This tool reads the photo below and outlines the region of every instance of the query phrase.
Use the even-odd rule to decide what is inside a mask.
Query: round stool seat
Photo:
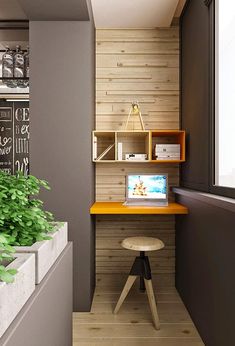
[[[131,237],[124,239],[122,242],[122,247],[126,249],[138,251],[153,251],[161,249],[164,247],[164,244],[160,239],[151,237]]]

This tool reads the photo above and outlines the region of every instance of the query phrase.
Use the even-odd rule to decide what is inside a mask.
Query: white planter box
[[[13,268],[18,270],[18,272],[15,276],[15,282],[7,284],[4,282],[0,282],[0,338],[12,322],[26,302],[29,299],[35,288],[35,255],[31,254],[20,254],[16,253],[13,257],[17,257],[7,266],[7,270]]]
[[[58,230],[53,233],[47,234],[52,237],[52,239],[38,242],[35,243],[31,246],[19,246],[15,247],[18,253],[31,253],[35,254],[36,262],[36,274],[35,278],[36,280],[36,284],[39,284],[64,249],[68,242],[68,227],[67,222],[64,222],[62,226]]]

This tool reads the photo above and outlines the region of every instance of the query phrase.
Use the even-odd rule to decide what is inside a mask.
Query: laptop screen
[[[127,199],[153,199],[157,200],[157,199],[161,200],[167,198],[167,174],[148,174],[144,175],[127,175]]]

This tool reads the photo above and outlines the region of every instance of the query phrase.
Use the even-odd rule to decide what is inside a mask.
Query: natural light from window
[[[215,185],[227,187],[235,187],[235,29],[235,0],[217,0],[216,11],[216,19],[217,23],[216,28],[216,62],[215,66],[216,82],[215,105],[216,106],[215,137]]]

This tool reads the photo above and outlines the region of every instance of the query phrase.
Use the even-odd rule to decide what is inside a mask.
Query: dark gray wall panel
[[[186,151],[187,149],[186,162],[182,165],[181,176],[181,182],[183,186],[198,189],[202,191],[208,191],[209,179],[209,143],[210,139],[209,116],[209,71],[210,67],[209,34],[209,13],[210,9],[205,5],[203,0],[189,0],[186,6],[184,13],[181,18],[181,120],[182,128],[187,131],[187,142]]]
[[[72,246],[70,243],[65,249],[41,283],[37,285],[33,294],[0,340],[0,346],[72,346],[72,259]]]
[[[177,216],[176,221],[176,286],[197,327],[199,332],[207,346],[234,346],[234,335],[233,331],[235,320],[234,314],[235,304],[234,294],[235,290],[235,280],[234,276],[235,254],[234,250],[235,236],[234,228],[235,218],[234,211],[226,210],[223,202],[223,207],[215,204],[213,197],[211,204],[209,195],[200,199],[200,194],[191,190],[176,199],[189,208],[189,216]],[[181,20],[181,114],[182,126],[187,132],[187,162],[182,165],[181,176],[181,185],[203,191],[208,191],[210,183],[210,162],[211,134],[212,126],[210,122],[211,80],[210,72],[212,65],[210,50],[212,34],[212,26],[213,10],[212,6],[206,7],[203,0],[189,0]]]
[[[235,258],[234,243],[235,245],[235,234],[234,230],[235,218],[235,213],[195,199],[183,196],[178,196],[177,201],[185,205],[189,208],[189,215],[177,216],[176,221],[176,285],[179,292],[197,327],[199,332],[207,346],[230,346],[234,345],[235,303],[234,295],[235,289],[235,278],[234,274]]]
[[[27,18],[25,14],[20,5],[18,0],[0,0],[0,9],[1,7],[0,16],[0,20],[23,20],[27,19]]]
[[[74,20],[85,21],[89,20],[89,15],[86,0],[18,0],[19,3],[27,17],[28,20],[33,21],[72,21]]]
[[[95,237],[93,223],[89,214],[89,209],[94,200],[94,169],[91,159],[91,132],[94,126],[94,28],[90,22],[30,22],[30,47],[31,51],[30,102],[31,121],[30,130],[31,135],[30,150],[30,165],[32,173],[49,181],[52,189],[50,192],[43,192],[41,197],[45,202],[45,207],[55,213],[57,219],[69,221],[69,238],[74,242],[74,310],[89,310],[93,293],[95,276],[94,256],[95,252]]]

